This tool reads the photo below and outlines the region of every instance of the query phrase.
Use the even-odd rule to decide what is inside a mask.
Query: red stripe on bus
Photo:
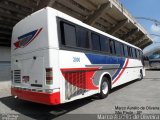
[[[127,66],[128,65],[129,59],[127,57],[127,60],[125,64],[125,65],[122,70],[119,74],[117,78],[112,82],[113,84],[120,78]]]
[[[16,88],[11,88],[11,94],[14,96],[16,96],[20,99],[29,101],[39,103],[50,105],[55,105],[60,104],[60,92],[56,92],[51,94],[47,93],[38,92],[34,92],[25,90],[21,90]]]
[[[36,33],[32,39],[32,40],[28,42],[25,46],[26,46],[32,42],[39,34],[42,30],[42,28],[40,28]]]

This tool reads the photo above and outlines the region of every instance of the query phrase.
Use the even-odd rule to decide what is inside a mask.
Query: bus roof
[[[89,25],[79,20],[64,13],[53,8],[49,7],[46,7],[42,9],[35,12],[30,15],[29,15],[17,23],[14,27],[18,24],[22,22],[24,20],[31,16],[34,16],[32,15],[48,10],[46,11],[50,11],[54,12],[54,14],[58,17],[60,17],[67,20],[79,25],[94,31],[101,34],[109,37],[115,40],[130,46],[138,49],[142,51],[141,49],[136,46],[133,45],[120,39],[109,34],[100,30]]]

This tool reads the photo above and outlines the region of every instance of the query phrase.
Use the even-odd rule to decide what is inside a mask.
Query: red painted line
[[[128,57],[124,67],[116,79],[112,82],[113,84],[120,78],[127,66],[129,61]]]
[[[14,43],[14,44],[16,48],[20,48],[19,42],[21,41],[18,41]]]
[[[60,92],[57,92],[50,94],[39,92],[25,91],[27,90],[20,90],[16,88],[11,88],[11,92],[12,96],[16,96],[20,99],[33,102],[38,103],[40,103],[50,105],[55,105],[60,104]]]

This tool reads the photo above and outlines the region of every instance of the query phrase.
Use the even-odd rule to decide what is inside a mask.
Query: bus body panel
[[[108,54],[100,54],[97,52],[89,50],[87,51],[82,49],[78,50],[71,49],[64,46],[64,48],[61,48],[61,43],[59,19],[64,19],[73,22],[73,24],[77,24],[93,31],[121,42],[128,45],[129,44],[112,36],[94,28],[83,23],[78,20],[71,17],[54,9],[47,7],[27,17],[14,26],[12,37],[11,63],[12,77],[12,87],[11,92],[13,96],[17,96],[21,99],[45,104],[54,105],[69,102],[74,100],[79,99],[96,94],[100,92],[100,85],[102,79],[106,74],[110,76],[111,80],[111,89],[117,86],[136,79],[140,77],[140,70],[143,70],[143,66],[140,59],[133,59],[129,57],[125,57]],[[129,46],[139,49],[130,44]],[[51,80],[50,83],[48,84],[47,80]]]
[[[61,103],[60,98],[60,87],[59,76],[57,72],[54,72],[59,70],[58,65],[58,52],[57,50],[58,46],[57,39],[57,30],[52,29],[57,26],[56,19],[56,10],[48,8],[47,9],[43,9],[29,16],[22,20],[13,28],[11,52],[11,59],[12,81],[12,87],[11,91],[12,95],[17,96],[21,99],[46,104],[59,104]],[[54,80],[52,85],[50,85],[46,84],[46,69],[48,68],[52,68],[54,76]],[[48,33],[52,32],[52,34]]]
[[[62,74],[66,72],[66,73],[68,76],[66,77],[63,75],[65,79],[63,79],[63,89],[65,90],[64,93],[66,93],[68,92],[65,87],[67,82],[67,88],[69,83],[70,85],[71,83],[70,89],[74,88],[73,87],[72,85],[74,85],[74,87],[75,91],[72,93],[76,92],[77,88],[78,85],[80,81],[78,81],[79,72],[84,71],[85,71],[85,75],[90,74],[91,74],[90,70],[92,69],[92,74],[87,80],[87,77],[86,76],[86,81],[84,81],[82,82],[86,84],[85,88],[86,92],[87,90],[91,90],[95,92],[89,93],[88,94],[92,95],[99,91],[99,87],[101,79],[100,80],[101,76],[105,73],[109,73],[111,75],[112,79],[112,88],[121,85],[125,83],[136,79],[140,77],[140,70],[142,70],[143,69],[141,61],[139,59],[138,61],[134,59],[115,57],[103,55],[99,55],[90,53],[86,53],[76,52],[72,51],[60,50],[59,55],[59,60],[60,68],[62,72]],[[99,62],[100,61],[98,64],[92,63],[87,56],[89,54],[91,54],[97,57],[93,57],[95,62],[97,58]],[[100,60],[101,57],[105,57],[106,59],[107,60],[112,59],[112,61],[105,61],[105,65],[104,62],[102,59]],[[120,68],[119,61],[125,59],[124,63],[122,63],[122,69]],[[73,75],[74,77],[75,75],[74,83],[68,79],[66,78],[69,77],[70,77],[71,80]],[[106,69],[104,68],[108,68],[111,67],[111,69]],[[116,65],[118,65],[117,67],[113,67]],[[89,87],[87,89],[87,83]],[[135,64],[138,66],[133,66]],[[62,97],[64,98],[62,99],[68,99],[66,98]],[[73,97],[72,95],[72,99],[73,101]],[[118,62],[113,62],[116,61]],[[89,81],[91,82],[86,82]],[[75,96],[76,97],[79,95]],[[77,82],[76,80],[77,78]],[[97,90],[96,88],[97,86]]]

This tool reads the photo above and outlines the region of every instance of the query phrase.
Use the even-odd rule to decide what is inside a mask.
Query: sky
[[[154,19],[159,21],[160,23],[160,0],[120,0],[120,1],[123,5],[132,15],[132,16],[137,17],[144,17]],[[138,22],[139,20],[139,22],[146,30],[149,34],[155,34],[160,35],[160,25],[155,25],[155,23],[151,21],[142,19],[137,19]],[[153,44],[149,46],[144,49],[144,53],[146,53],[150,51],[154,51],[152,50],[157,49],[159,48],[160,50],[160,41],[160,37],[152,36],[151,36],[153,39],[155,43],[153,43]],[[159,43],[157,43],[158,41]]]

